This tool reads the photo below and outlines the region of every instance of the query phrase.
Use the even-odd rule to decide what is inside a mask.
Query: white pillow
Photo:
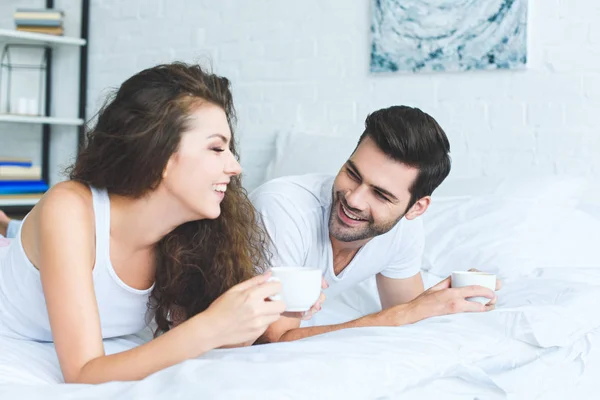
[[[355,148],[358,141],[358,136],[354,139],[318,135],[281,133],[276,137],[275,156],[268,165],[265,177],[267,181],[273,179],[284,176],[314,173],[324,173],[336,175],[342,166],[350,156]]]
[[[503,195],[507,201],[513,199],[535,203],[542,202],[557,205],[568,206],[577,205],[588,188],[588,182],[583,178],[566,175],[531,175],[526,177],[519,176],[463,178],[448,177],[434,193],[439,196],[458,196]],[[325,173],[335,175],[353,152],[358,142],[359,136],[353,138],[345,137],[336,137],[313,134],[280,132],[276,137],[275,148],[275,156],[268,165],[265,177],[267,181],[281,176],[298,175],[309,173]]]
[[[556,206],[576,206],[589,192],[590,185],[586,178],[569,175],[507,175],[503,177],[455,178],[451,176],[443,182],[434,194],[443,197],[492,195],[501,196],[504,200]]]
[[[495,273],[504,278],[508,278],[528,275],[538,268],[600,268],[600,257],[595,249],[600,232],[600,221],[575,206],[582,191],[582,182],[577,179],[570,181],[564,178],[540,180],[534,187],[522,181],[516,181],[511,185],[498,186],[492,195],[447,197],[434,195],[430,209],[424,215],[426,238],[423,269],[440,276],[447,276],[454,270],[463,270],[474,268]]]

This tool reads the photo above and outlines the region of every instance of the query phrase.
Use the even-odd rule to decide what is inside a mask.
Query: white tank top
[[[106,191],[91,188],[95,220],[96,254],[95,263],[92,273],[103,339],[136,333],[144,328],[151,317],[147,313],[148,299],[153,286],[146,290],[139,290],[126,285],[116,274],[109,257],[110,229],[110,200]],[[8,247],[0,247],[0,335],[43,341],[53,341],[46,305],[39,272],[28,259],[23,249],[21,238],[21,227],[17,235]]]

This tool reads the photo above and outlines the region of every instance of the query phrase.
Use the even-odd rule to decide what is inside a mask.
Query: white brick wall
[[[135,72],[154,63],[175,60],[211,62],[215,71],[232,79],[239,118],[238,128],[247,187],[252,188],[262,181],[263,171],[270,157],[275,133],[288,130],[354,139],[361,133],[367,112],[394,104],[406,104],[420,107],[437,118],[449,135],[453,151],[453,176],[500,176],[528,169],[545,173],[578,172],[600,179],[600,140],[597,118],[600,100],[600,29],[596,23],[600,10],[600,2],[593,0],[529,0],[529,61],[527,69],[522,71],[453,73],[414,75],[373,75],[368,72],[370,40],[370,0],[364,0],[167,0],[126,1],[116,0],[92,0],[91,21],[89,116],[102,100],[103,88],[116,85]]]

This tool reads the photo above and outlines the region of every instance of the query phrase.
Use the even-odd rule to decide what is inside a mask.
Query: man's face
[[[371,138],[366,137],[340,171],[335,179],[333,187],[333,197],[329,226],[330,235],[341,242],[350,242],[369,239],[387,232],[405,215],[411,196],[409,190],[417,176],[418,170],[393,160],[380,150]]]

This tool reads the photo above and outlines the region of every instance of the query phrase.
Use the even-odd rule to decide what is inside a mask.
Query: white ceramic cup
[[[495,292],[496,284],[496,275],[490,273],[474,271],[454,271],[451,275],[451,287],[456,288],[476,285],[486,287]],[[485,297],[470,297],[465,300],[478,302],[485,305],[492,300]]]
[[[282,287],[281,292],[277,295],[269,297],[272,300],[282,300],[286,305],[286,311],[291,312],[299,312],[308,311],[316,302],[320,296],[321,290],[322,275],[320,269],[305,267],[275,267],[271,269],[272,275],[269,281],[279,281]]]

